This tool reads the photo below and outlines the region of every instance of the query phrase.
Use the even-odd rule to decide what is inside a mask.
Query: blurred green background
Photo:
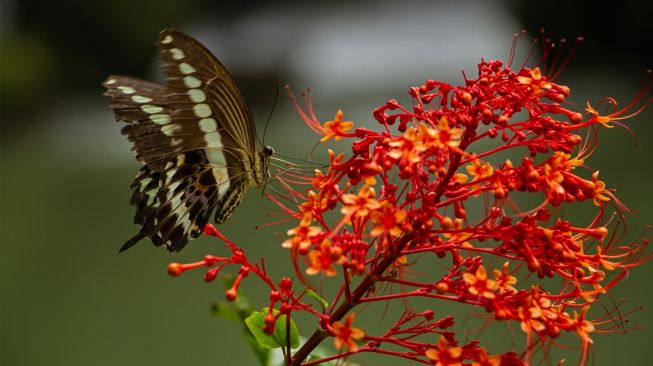
[[[177,27],[195,36],[216,53],[233,74],[252,107],[260,132],[272,108],[276,84],[292,83],[296,91],[312,86],[318,116],[328,118],[339,108],[359,125],[371,122],[371,110],[391,98],[407,102],[406,89],[430,77],[460,84],[460,69],[472,74],[480,58],[506,58],[513,33],[525,28],[536,34],[542,25],[553,38],[583,35],[586,40],[558,82],[572,87],[571,101],[581,109],[586,101],[610,95],[627,104],[645,80],[643,71],[651,64],[651,2],[631,2],[603,8],[589,2],[413,1],[404,2],[380,1],[283,1],[213,2],[204,0],[144,1],[74,1],[3,0],[0,11],[1,175],[1,364],[9,366],[44,365],[251,365],[256,362],[241,338],[238,325],[210,316],[210,303],[224,297],[220,283],[204,284],[199,272],[172,279],[164,273],[170,261],[194,261],[208,253],[223,254],[225,249],[215,240],[200,238],[180,254],[170,254],[145,242],[120,255],[118,249],[134,232],[129,185],[138,167],[114,120],[100,84],[110,73],[131,74],[145,79],[160,80],[154,41],[162,27]],[[638,213],[629,220],[633,236],[653,221],[653,198],[649,179],[653,179],[653,107],[627,123],[639,138],[639,148],[624,128],[601,132],[600,149],[589,162],[627,205]],[[251,257],[264,256],[274,277],[290,271],[289,257],[279,246],[286,227],[279,225],[257,230],[254,226],[275,220],[274,206],[253,191],[222,231],[248,250]],[[646,309],[631,316],[631,326],[641,325],[643,329],[625,334],[597,335],[592,357],[597,365],[650,365],[649,345],[653,334],[653,311]],[[314,139],[296,116],[284,94],[280,94],[265,141],[284,154],[306,157]],[[636,269],[614,293],[615,299],[629,298],[626,308],[653,307],[650,281],[653,265]],[[252,279],[245,287],[262,307],[267,294]],[[396,365],[404,362],[364,356],[357,359],[361,364]],[[504,326],[491,331],[495,343],[507,331]],[[438,305],[435,312],[441,316],[456,309]],[[529,48],[528,41],[522,42],[521,52]]]

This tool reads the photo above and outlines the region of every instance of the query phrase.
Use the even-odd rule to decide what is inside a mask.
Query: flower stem
[[[382,275],[389,266],[397,259],[397,255],[389,255],[382,260],[361,282],[352,293],[351,300],[344,300],[333,313],[329,318],[331,322],[338,321],[344,318],[344,316],[356,306],[358,302],[377,281],[377,278]],[[318,328],[310,337],[307,341],[295,354],[292,359],[291,366],[299,366],[324,339],[328,336],[328,332],[322,328]],[[400,238],[397,242],[397,249],[396,253],[401,253],[401,251],[412,240],[412,235],[409,233]]]

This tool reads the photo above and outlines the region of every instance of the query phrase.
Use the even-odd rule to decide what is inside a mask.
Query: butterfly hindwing
[[[221,182],[217,182],[213,173],[213,168],[208,162],[201,149],[178,155],[174,160],[167,163],[162,171],[156,172],[144,166],[132,185],[132,203],[137,210],[133,221],[141,227],[140,232],[123,246],[123,251],[144,237],[149,237],[156,246],[165,245],[172,251],[179,251],[187,244],[188,240],[200,235],[202,227],[207,223],[212,210],[216,205],[220,196],[218,190]]]
[[[244,180],[241,180],[232,184],[225,194],[223,195],[218,203],[217,208],[215,215],[215,223],[219,224],[224,222],[229,219],[229,218],[242,199],[246,189]]]

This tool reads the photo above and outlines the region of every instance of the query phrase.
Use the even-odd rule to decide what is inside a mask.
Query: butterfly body
[[[253,119],[245,101],[225,67],[206,48],[193,38],[177,30],[168,29],[161,32],[158,42],[166,84],[162,85],[125,76],[112,75],[103,84],[107,89],[105,95],[112,97],[111,106],[117,120],[127,122],[121,131],[132,143],[136,157],[143,165],[132,185],[131,204],[136,207],[134,222],[140,226],[140,231],[122,246],[123,251],[147,236],[157,246],[165,245],[170,251],[180,251],[190,240],[199,236],[215,208],[215,223],[221,223],[229,219],[249,186],[263,187],[268,179],[268,164],[273,151],[270,147],[257,148]]]

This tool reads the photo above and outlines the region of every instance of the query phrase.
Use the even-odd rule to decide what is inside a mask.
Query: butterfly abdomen
[[[217,207],[214,220],[216,224],[222,223],[228,220],[232,215],[235,209],[239,204],[242,200],[245,192],[245,187],[244,183],[241,183],[237,185],[232,185],[225,195],[219,200]]]

